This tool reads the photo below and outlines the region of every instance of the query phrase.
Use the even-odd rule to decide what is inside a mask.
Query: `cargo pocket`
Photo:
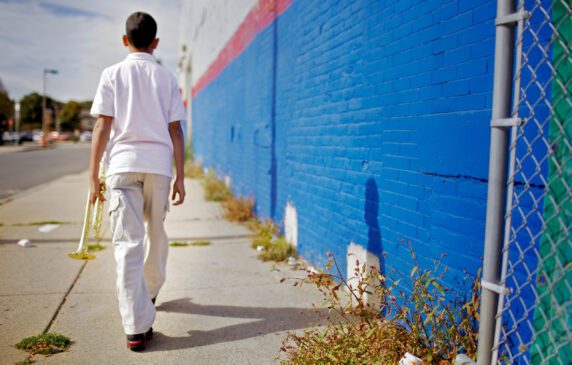
[[[112,196],[110,200],[109,207],[109,216],[110,220],[112,237],[112,241],[115,241],[122,236],[123,230],[120,217],[120,213],[121,201],[118,196]]]
[[[167,201],[165,205],[163,220],[164,221],[165,221],[167,214],[170,210],[170,204],[167,198]]]

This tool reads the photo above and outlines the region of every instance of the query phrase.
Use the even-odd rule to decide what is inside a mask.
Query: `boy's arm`
[[[93,129],[92,138],[90,164],[90,202],[93,204],[98,199],[105,202],[105,197],[100,192],[99,169],[101,160],[109,139],[113,119],[112,117],[100,115],[97,119]]]
[[[182,129],[179,121],[169,123],[169,133],[173,144],[176,173],[176,177],[173,186],[172,200],[175,200],[176,195],[178,194],[178,199],[172,205],[178,205],[182,204],[185,198],[184,177],[184,138]]]

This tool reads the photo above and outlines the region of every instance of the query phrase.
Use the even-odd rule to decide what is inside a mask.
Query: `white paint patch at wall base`
[[[374,267],[378,272],[380,269],[380,261],[377,255],[370,252],[365,248],[352,242],[347,248],[347,278],[348,284],[354,288],[358,282],[358,278],[356,275],[356,268],[360,273],[364,263],[367,268]],[[365,294],[364,300],[368,303],[374,305],[379,303],[381,299],[373,295]],[[376,279],[376,282],[369,282],[370,285],[374,286],[379,284]],[[356,299],[352,297],[352,301]]]
[[[284,225],[285,237],[288,242],[297,247],[298,241],[298,226],[297,211],[292,202],[288,201],[285,208],[284,219]]]

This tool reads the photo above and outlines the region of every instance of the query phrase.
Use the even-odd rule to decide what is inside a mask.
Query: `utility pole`
[[[15,117],[15,137],[16,135],[15,144],[20,142],[20,108],[21,107],[20,102],[16,102],[14,105]]]
[[[52,69],[43,69],[43,83],[42,106],[42,125],[43,135],[41,141],[41,145],[46,148],[48,144],[49,124],[46,112],[47,105],[46,90],[47,74],[54,74],[54,75],[58,74],[58,70]]]

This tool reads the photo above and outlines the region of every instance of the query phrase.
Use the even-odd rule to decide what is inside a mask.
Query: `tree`
[[[23,97],[21,101],[21,117],[22,129],[35,129],[33,128],[42,129],[42,96],[35,92],[33,92]],[[47,97],[46,102],[48,109],[52,110],[56,107],[60,107],[62,103],[56,101],[49,97]]]
[[[13,118],[14,114],[14,103],[9,97],[8,93],[4,90],[0,90],[0,123],[6,122],[8,119]]]
[[[3,144],[3,135],[4,131],[8,129],[8,124],[7,120],[13,118],[14,112],[14,103],[9,97],[8,93],[0,79],[0,145]]]
[[[68,101],[63,107],[59,114],[59,118],[61,123],[60,126],[62,130],[72,131],[79,128],[80,124],[80,114],[82,110],[82,104],[76,101]]]

